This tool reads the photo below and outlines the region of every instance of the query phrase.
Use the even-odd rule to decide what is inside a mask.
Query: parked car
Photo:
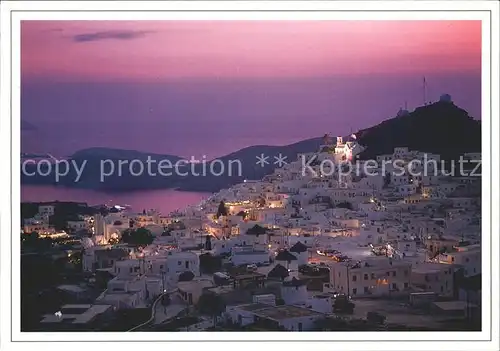
[[[249,264],[251,265],[247,265],[247,267],[246,267],[248,271],[254,271],[258,269],[256,268],[258,268],[256,264]]]

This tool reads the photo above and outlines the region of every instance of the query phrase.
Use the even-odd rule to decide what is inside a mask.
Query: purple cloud
[[[112,31],[105,31],[90,33],[77,34],[72,37],[73,41],[78,43],[109,39],[124,40],[129,40],[139,38],[144,36],[146,34],[151,32],[147,31],[143,31],[121,30],[114,30]]]

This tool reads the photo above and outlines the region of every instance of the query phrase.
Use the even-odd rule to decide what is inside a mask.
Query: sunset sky
[[[22,118],[44,129],[43,135],[22,138],[23,150],[70,153],[85,147],[106,146],[185,155],[190,153],[220,155],[253,144],[283,144],[321,135],[326,131],[341,133],[368,127],[393,116],[406,102],[410,110],[422,104],[422,76],[427,77],[429,98],[435,100],[443,93],[451,94],[455,103],[480,119],[481,75],[481,21],[74,21],[22,21],[21,29]]]
[[[37,21],[22,23],[22,73],[29,77],[47,76],[56,79],[105,81],[114,80],[152,81],[165,79],[204,78],[312,77],[362,75],[381,73],[392,75],[404,73],[417,73],[431,75],[435,72],[477,71],[480,67],[481,23],[477,21],[240,21],[164,21],[160,22],[140,21],[94,21],[44,22]]]

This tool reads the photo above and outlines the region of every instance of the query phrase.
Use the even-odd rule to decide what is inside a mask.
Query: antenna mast
[[[423,80],[423,98],[424,106],[427,105],[426,94],[426,80],[424,75]]]

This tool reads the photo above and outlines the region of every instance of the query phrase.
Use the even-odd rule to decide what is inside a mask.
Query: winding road
[[[178,291],[178,289],[177,288],[170,291],[165,292],[159,295],[155,300],[152,305],[151,310],[151,316],[147,321],[136,326],[128,330],[127,332],[130,332],[138,329],[147,325],[155,320],[156,309],[156,305],[160,302],[163,296],[168,295],[174,293]]]

